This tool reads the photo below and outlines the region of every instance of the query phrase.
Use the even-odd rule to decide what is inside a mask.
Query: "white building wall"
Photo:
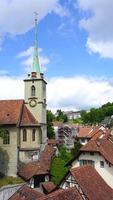
[[[75,167],[76,167],[80,166],[80,162],[78,161],[83,160],[91,160],[95,162],[95,168],[97,171],[105,181],[112,189],[113,187],[113,165],[110,165],[109,167],[109,163],[105,160],[103,156],[99,155],[98,153],[94,153],[94,155],[90,155],[90,153],[87,153],[83,154],[83,153],[79,156],[78,160],[76,159],[72,164],[73,169]],[[104,167],[101,167],[100,165],[100,161],[104,161]]]

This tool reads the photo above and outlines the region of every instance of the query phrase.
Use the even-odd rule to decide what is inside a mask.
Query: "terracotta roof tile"
[[[88,136],[90,132],[91,133],[93,130],[93,128],[91,127],[79,127],[79,131],[77,135],[78,138],[84,138]]]
[[[83,192],[87,197],[90,200],[112,200],[113,198],[113,190],[109,187],[98,173],[93,167],[89,166],[84,166],[82,167],[72,168],[70,171],[73,176],[81,188]]]
[[[44,182],[43,181],[42,186],[46,191],[48,193],[50,193],[54,188],[55,190],[56,186],[53,182]]]
[[[25,104],[24,100],[0,100],[0,124],[3,125],[16,125],[18,126],[21,125],[19,126],[30,125],[28,126],[33,125],[38,125],[38,123],[32,114],[27,108]]]
[[[43,168],[40,164],[39,162],[31,162],[29,163],[24,165],[20,167],[19,166],[18,174],[23,178],[26,180],[28,180],[35,175],[49,174],[48,173],[44,168],[43,170]]]
[[[63,190],[62,189],[56,190],[56,191],[49,194],[43,197],[39,198],[39,200],[83,200],[79,193],[76,189],[77,188],[69,188],[71,189]]]
[[[21,110],[22,110],[22,106],[24,101],[22,100],[0,100],[0,124],[4,125],[7,124],[17,124],[19,119]]]
[[[58,145],[59,143],[59,141],[55,139],[48,139],[48,145]]]
[[[50,167],[52,158],[54,155],[56,150],[52,147],[47,145],[44,150],[43,152],[42,150],[39,161],[35,162],[31,162],[20,167],[18,171],[18,174],[23,178],[26,180],[28,180],[35,175],[49,174]]]
[[[98,152],[109,162],[113,165],[113,155],[112,157],[113,153],[113,141],[111,136],[109,135],[108,137],[104,136],[105,137],[95,140],[91,140],[84,146],[80,149],[80,152],[84,151],[89,152]]]
[[[28,109],[24,103],[23,108],[21,119],[20,126],[25,126],[30,125],[28,126],[33,125],[37,125],[38,123],[32,114]]]
[[[20,188],[13,196],[8,199],[11,200],[37,200],[41,197],[45,195],[34,190],[27,186],[24,186]]]

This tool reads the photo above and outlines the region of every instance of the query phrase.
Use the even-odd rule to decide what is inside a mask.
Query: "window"
[[[104,161],[100,161],[100,167],[103,168],[104,168]]]
[[[34,129],[33,128],[32,135],[32,141],[35,141],[35,134],[36,130]]]
[[[84,143],[85,143],[85,138],[81,138],[81,142]]]
[[[65,184],[65,189],[71,188],[70,187],[70,182],[66,181]]]
[[[23,131],[23,140],[24,142],[27,141],[27,132],[25,128]]]
[[[95,165],[95,161],[91,160],[79,160],[80,166],[86,165],[90,165],[94,167]]]
[[[94,155],[94,152],[90,152],[90,155]]]
[[[111,163],[109,163],[109,167],[111,167]]]
[[[10,144],[10,134],[8,130],[6,130],[4,134],[3,140],[3,144]]]
[[[35,96],[35,90],[36,90],[34,85],[32,85],[31,90],[31,96]]]

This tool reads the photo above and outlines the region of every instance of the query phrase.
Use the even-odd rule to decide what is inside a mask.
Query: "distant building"
[[[58,128],[57,140],[58,140],[60,145],[65,145],[68,150],[72,149],[74,146],[75,139],[76,135],[76,128],[75,127],[71,127],[71,126],[67,124],[64,124]]]
[[[66,114],[66,115],[70,121],[71,120],[77,119],[81,117],[81,111],[68,111],[63,113]]]

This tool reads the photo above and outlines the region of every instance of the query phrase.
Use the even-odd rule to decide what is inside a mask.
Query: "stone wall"
[[[0,200],[8,200],[18,189],[24,185],[26,184],[19,184],[17,185],[11,185],[5,186],[1,188],[0,189]]]

